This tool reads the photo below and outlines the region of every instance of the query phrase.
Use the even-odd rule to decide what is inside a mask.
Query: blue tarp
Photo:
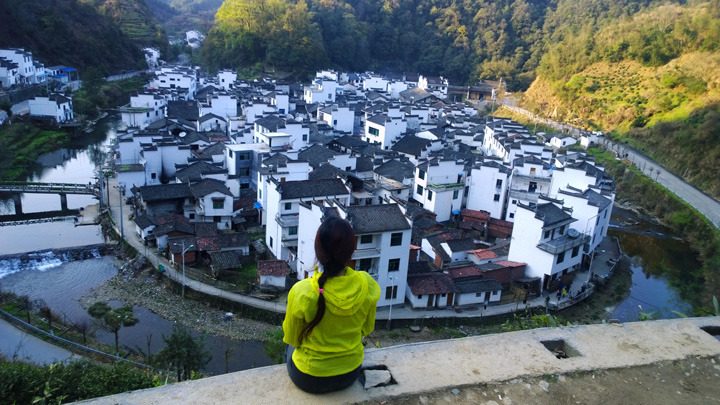
[[[253,204],[255,208],[260,209],[262,209],[262,206],[260,202],[256,202]]]
[[[73,68],[66,68],[68,67],[60,69],[61,71],[66,72],[74,72],[78,70]]]

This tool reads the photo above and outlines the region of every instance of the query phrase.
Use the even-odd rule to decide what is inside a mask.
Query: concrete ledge
[[[332,403],[350,403],[397,398],[455,387],[510,380],[517,378],[646,365],[663,361],[681,360],[693,356],[720,356],[720,341],[701,328],[720,328],[720,317],[708,317],[606,325],[595,325],[537,329],[526,331],[406,345],[366,351],[364,366],[386,365],[397,384],[365,390],[357,383],[343,391],[324,395],[310,395],[296,388],[289,379],[284,365],[267,367],[90,400],[86,403],[138,404],[195,403],[233,404],[240,403],[271,404],[286,403],[301,404]],[[542,342],[554,342],[563,341],[569,358],[558,359]]]

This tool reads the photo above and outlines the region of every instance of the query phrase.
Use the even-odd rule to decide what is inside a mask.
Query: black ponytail
[[[324,315],[326,307],[325,299],[323,293],[324,286],[328,278],[336,276],[343,270],[350,259],[355,249],[355,237],[353,229],[348,222],[338,217],[329,217],[321,224],[316,235],[315,242],[315,249],[318,260],[322,266],[322,273],[318,279],[319,289],[318,301],[317,302],[318,307],[315,317],[306,325],[302,329],[299,340],[301,341],[310,334],[316,325],[320,323]]]

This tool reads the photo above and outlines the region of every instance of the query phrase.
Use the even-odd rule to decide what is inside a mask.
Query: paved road
[[[2,319],[0,319],[0,352],[8,359],[26,361],[38,364],[47,364],[59,361],[65,361],[69,359],[79,359],[83,357],[74,354],[69,351],[42,340],[19,329]]]
[[[612,149],[618,152],[620,156],[624,156],[650,178],[666,188],[696,209],[712,222],[716,227],[720,228],[720,202],[709,196],[666,169],[652,159],[646,156],[642,152],[623,144],[617,144],[607,139],[602,139],[601,144],[608,150]],[[585,131],[569,125],[543,118],[539,118],[528,111],[514,106],[508,106],[512,110],[535,119],[558,130],[575,135],[579,135]]]
[[[606,149],[617,151],[619,155],[624,157],[631,162],[641,171],[649,177],[672,192],[695,208],[709,219],[716,227],[720,228],[720,202],[707,195],[698,189],[666,169],[656,162],[639,151],[633,148],[623,144],[618,144],[604,138],[602,142]]]

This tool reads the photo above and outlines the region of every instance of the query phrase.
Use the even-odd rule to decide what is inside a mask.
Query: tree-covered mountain
[[[83,70],[92,66],[108,71],[117,71],[121,69],[134,69],[144,64],[144,56],[141,50],[143,44],[130,38],[120,29],[112,18],[99,12],[92,3],[74,0],[40,0],[24,1],[0,0],[0,47],[22,47],[33,52],[34,56],[47,64],[62,64]]]
[[[168,40],[166,35],[162,26],[155,17],[144,0],[81,0],[84,2],[92,4],[100,13],[113,19],[123,32],[134,42],[145,47],[149,46],[157,48],[162,52],[166,52],[168,48]]]
[[[145,0],[148,6],[153,13],[164,26],[168,35],[180,37],[188,30],[199,30],[206,33],[212,26],[214,16],[218,9],[222,4],[224,0]]]
[[[205,60],[209,67],[249,65],[259,62],[298,72],[298,68],[289,61],[296,60],[295,54],[311,48],[316,56],[324,56],[312,62],[313,67],[328,65],[350,70],[375,70],[418,71],[427,75],[442,75],[459,84],[473,82],[480,78],[506,78],[512,90],[527,88],[534,78],[542,57],[553,44],[582,31],[592,32],[604,23],[634,14],[650,5],[651,0],[470,0],[461,2],[449,0],[226,0],[216,15],[214,28],[210,31]],[[276,56],[287,53],[275,51],[284,35],[296,36],[295,29],[301,18],[307,35],[301,39],[304,47],[290,49],[289,60]],[[301,12],[292,25],[286,25],[285,14],[307,1],[307,12]]]

